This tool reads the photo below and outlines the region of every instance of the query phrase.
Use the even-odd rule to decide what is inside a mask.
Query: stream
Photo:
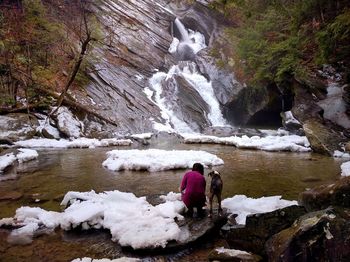
[[[15,179],[0,181],[0,196],[12,191],[21,192],[24,196],[17,200],[6,200],[0,201],[0,218],[11,217],[15,214],[15,210],[23,205],[36,206],[49,210],[61,211],[60,201],[67,191],[87,191],[94,190],[98,192],[112,190],[117,190],[134,193],[137,197],[158,194],[165,194],[171,191],[176,192],[185,170],[166,171],[160,172],[131,171],[113,172],[103,167],[102,163],[106,158],[106,152],[116,148],[98,148],[94,149],[40,150],[38,159],[19,166],[13,172],[17,173]],[[213,145],[193,145],[178,143],[170,139],[162,141],[154,141],[149,145],[142,148],[202,150],[212,153],[223,159],[225,164],[214,169],[220,171],[224,182],[223,199],[239,194],[243,194],[255,198],[263,196],[280,195],[285,199],[294,200],[298,198],[298,194],[306,189],[336,180],[339,176],[341,160],[310,153],[272,153],[268,152],[237,149],[231,146]],[[124,251],[115,243],[111,241],[108,233],[99,231],[91,232],[64,232],[60,230],[35,238],[33,243],[24,246],[12,245],[6,241],[9,231],[5,229],[0,229],[0,261],[69,261],[75,258],[88,256],[98,258],[106,257],[111,258],[123,256],[135,256]],[[140,255],[146,261],[205,261],[208,253],[214,246],[222,245],[223,240],[218,237],[213,239],[208,243],[202,243],[197,246],[173,254],[151,255]],[[118,147],[118,149],[127,149],[131,147]]]

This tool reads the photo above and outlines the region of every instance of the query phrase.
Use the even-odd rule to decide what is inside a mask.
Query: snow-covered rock
[[[107,152],[108,159],[103,162],[103,166],[104,166],[113,171],[126,170],[147,170],[151,172],[175,169],[190,168],[197,162],[201,163],[206,166],[214,166],[224,164],[223,160],[214,155],[204,151],[184,150],[175,150],[169,151],[156,149],[140,150],[134,150],[115,150]]]
[[[16,156],[17,159],[19,163],[21,163],[33,160],[37,158],[38,158],[38,152],[36,150],[28,149],[20,148],[22,149],[18,149],[19,153]]]
[[[77,138],[81,136],[82,136],[84,127],[82,122],[79,121],[72,113],[68,108],[64,107],[60,107],[57,112],[57,117],[56,115],[57,121],[58,129],[64,134],[68,137]]]
[[[32,236],[38,229],[43,227],[53,229],[59,226],[66,231],[81,225],[83,229],[96,228],[102,228],[109,229],[111,233],[113,241],[117,241],[123,246],[130,246],[134,248],[161,247],[165,246],[169,240],[174,240],[179,239],[180,230],[174,219],[174,214],[181,219],[182,216],[176,212],[184,211],[184,204],[180,201],[166,201],[166,209],[151,205],[147,202],[145,197],[138,198],[134,194],[121,192],[116,190],[97,194],[93,191],[87,192],[68,192],[62,201],[62,205],[70,205],[62,212],[47,211],[38,207],[22,207],[17,210],[14,218],[0,219],[0,226],[7,225],[22,225],[23,227],[13,230],[11,234],[13,237],[18,236]]]
[[[13,153],[8,153],[10,154],[6,154],[2,156],[0,156],[0,174],[8,167],[12,165],[17,159]]]
[[[248,196],[242,195],[237,195],[233,197],[222,200],[222,207],[227,208],[230,213],[237,214],[236,220],[238,224],[245,224],[246,216],[252,214],[260,213],[269,212],[282,208],[293,205],[298,205],[297,201],[293,201],[285,200],[281,199],[281,196],[276,196],[262,197],[257,199],[251,198],[246,197]]]

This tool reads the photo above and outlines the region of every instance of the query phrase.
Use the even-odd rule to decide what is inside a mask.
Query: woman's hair
[[[194,163],[192,169],[192,171],[196,171],[203,175],[204,175],[204,166],[200,163]]]

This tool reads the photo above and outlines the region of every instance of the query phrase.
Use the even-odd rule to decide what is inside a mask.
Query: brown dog
[[[213,171],[209,173],[208,176],[211,177],[210,190],[209,197],[210,211],[209,215],[210,217],[212,213],[212,209],[213,199],[215,195],[216,197],[218,202],[219,208],[219,214],[222,210],[221,205],[221,195],[223,186],[223,182],[221,178],[220,173],[217,171]]]

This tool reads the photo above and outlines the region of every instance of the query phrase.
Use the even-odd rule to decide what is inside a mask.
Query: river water
[[[59,211],[63,209],[59,205],[64,194],[68,191],[87,191],[92,190],[99,191],[118,190],[133,193],[138,196],[144,196],[156,194],[165,194],[171,191],[177,191],[180,182],[185,170],[180,170],[150,173],[143,171],[129,171],[115,172],[108,170],[101,165],[106,158],[106,152],[115,148],[98,148],[94,149],[39,150],[39,159],[18,167],[16,179],[0,181],[0,195],[14,191],[22,193],[23,197],[17,200],[0,201],[0,218],[13,216],[16,209],[23,205],[37,206],[49,210]],[[215,154],[224,160],[225,164],[214,168],[220,171],[224,181],[223,198],[231,197],[237,194],[244,194],[250,197],[257,197],[275,195],[280,195],[285,199],[294,200],[298,198],[298,194],[308,188],[336,180],[340,175],[340,168],[341,160],[310,153],[273,153],[260,151],[240,150],[231,146],[215,145],[192,145],[177,143],[171,140],[156,142],[143,148],[202,150]],[[116,244],[110,241],[107,233],[98,232],[78,234],[64,233],[59,230],[52,234],[36,238],[33,243],[25,246],[18,246],[12,245],[6,241],[9,231],[2,229],[0,233],[0,261],[68,261],[74,258],[88,256],[99,258],[106,257],[110,258],[125,255]],[[218,239],[209,243],[203,243],[199,248],[192,248],[179,253],[148,257],[148,261],[161,261],[165,260],[182,261],[199,261],[206,256],[211,245],[219,243],[223,240]],[[118,149],[125,149],[130,147],[118,147]]]

